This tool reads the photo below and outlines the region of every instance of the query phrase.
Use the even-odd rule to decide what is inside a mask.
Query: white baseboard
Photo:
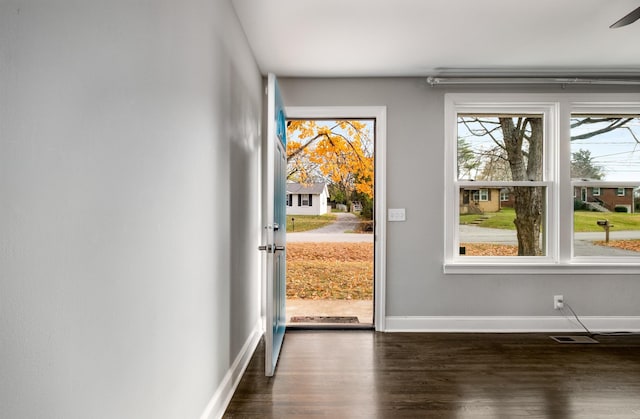
[[[201,416],[200,419],[218,419],[222,417],[255,351],[263,332],[262,326],[262,322],[258,321],[249,337],[233,363],[226,374]]]
[[[410,316],[387,316],[385,332],[459,332],[492,333],[575,332],[581,332],[585,331],[572,317],[554,316],[474,316],[470,317],[448,316],[434,316],[430,317]],[[584,316],[579,319],[593,332],[606,332],[625,331],[636,332],[640,331],[640,316],[608,316],[604,317]]]

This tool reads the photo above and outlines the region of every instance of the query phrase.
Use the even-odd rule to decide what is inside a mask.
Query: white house
[[[304,184],[289,182],[287,185],[287,202],[286,213],[289,215],[322,215],[328,212],[327,202],[328,194],[328,190],[325,183],[315,183],[306,185]]]

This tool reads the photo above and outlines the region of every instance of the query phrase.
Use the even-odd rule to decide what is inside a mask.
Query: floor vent
[[[594,344],[599,342],[587,336],[582,336],[578,335],[576,336],[549,336],[554,340],[559,343],[582,344]]]

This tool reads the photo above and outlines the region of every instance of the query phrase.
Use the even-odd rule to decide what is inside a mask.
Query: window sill
[[[473,274],[477,275],[490,274],[575,274],[583,275],[622,274],[640,274],[640,263],[636,262],[631,263],[616,262],[606,261],[608,262],[592,263],[594,262],[585,263],[575,262],[562,264],[558,263],[539,263],[533,264],[513,263],[509,264],[505,263],[444,263],[443,268],[444,274]]]

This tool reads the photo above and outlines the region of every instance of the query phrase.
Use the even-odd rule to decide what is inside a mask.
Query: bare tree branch
[[[600,134],[612,131],[619,128],[623,128],[625,124],[634,119],[635,118],[603,118],[601,119],[585,118],[571,125],[572,128],[580,126],[584,124],[591,124],[605,122],[611,122],[609,125],[600,129],[589,132],[571,137],[571,141],[586,139],[591,138]]]

